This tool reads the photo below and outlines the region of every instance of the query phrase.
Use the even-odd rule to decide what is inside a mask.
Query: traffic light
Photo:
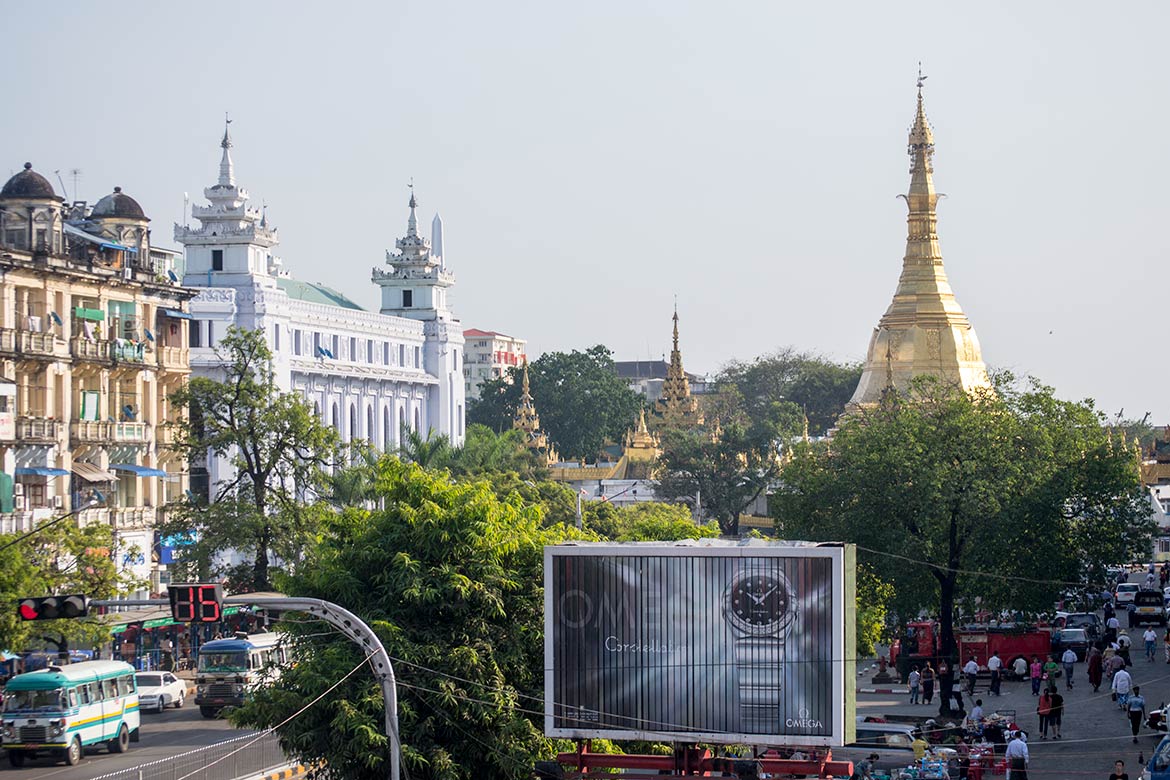
[[[27,621],[83,617],[88,614],[90,599],[84,595],[74,594],[36,598],[28,598],[20,600],[18,606],[18,614],[21,619]]]

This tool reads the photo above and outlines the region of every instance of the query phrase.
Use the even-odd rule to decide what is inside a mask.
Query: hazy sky
[[[370,272],[405,229],[408,180],[413,176],[427,225],[435,209],[445,217],[448,266],[458,275],[453,302],[465,325],[525,336],[532,354],[606,343],[619,359],[658,357],[669,349],[671,306],[677,293],[686,367],[698,373],[789,345],[858,360],[897,283],[905,240],[906,135],[913,116],[915,67],[923,60],[928,114],[935,130],[942,249],[954,291],[975,327],[989,365],[1033,374],[1070,398],[1096,397],[1103,409],[1170,423],[1167,360],[1159,346],[1170,200],[1167,96],[1170,8],[1164,3],[941,3],[620,2],[204,3],[4,3],[4,91],[0,173],[16,172],[26,159],[47,175],[81,169],[79,197],[92,201],[121,185],[153,218],[154,243],[173,247],[172,223],[181,218],[184,190],[194,198],[216,178],[224,110],[231,112],[237,178],[280,230],[284,263],[297,278],[331,284],[370,308],[378,303]]]

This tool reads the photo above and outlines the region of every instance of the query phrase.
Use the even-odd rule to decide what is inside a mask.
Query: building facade
[[[456,279],[417,228],[417,201],[411,193],[406,235],[396,242],[397,252],[386,252],[387,267],[373,269],[373,280],[382,290],[382,311],[368,311],[329,286],[292,279],[273,252],[279,237],[264,211],[249,204],[249,193],[236,183],[230,134],[224,130],[218,180],[203,191],[208,205],[193,207],[191,216],[199,225],[175,225],[174,236],[186,250],[184,284],[195,289],[190,336],[192,372],[214,378],[222,366],[214,348],[230,326],[263,331],[274,356],[274,376],[281,390],[300,392],[325,423],[335,428],[344,442],[365,441],[384,451],[397,450],[408,430],[445,435],[458,445],[464,437],[463,335],[461,325],[447,306],[447,292]],[[207,464],[192,468],[196,486],[205,494],[231,468],[225,459],[212,458]],[[435,219],[436,241],[441,245],[441,220]]]
[[[522,365],[527,361],[526,348],[526,340],[513,337],[498,332],[475,329],[464,330],[466,359],[463,368],[465,393],[468,398],[478,398],[481,385],[488,380],[509,376],[508,369]]]
[[[187,302],[192,294],[177,284],[176,253],[151,246],[149,220],[137,202],[118,188],[89,207],[84,201],[68,205],[28,163],[0,191],[0,390],[0,533],[24,532],[48,518],[76,510],[79,524],[103,523],[114,528],[117,564],[143,582],[140,592],[159,591],[158,569],[151,562],[160,507],[182,497],[187,487],[186,465],[167,447],[181,413],[168,400],[189,375]]]
[[[970,322],[956,300],[947,278],[939,245],[936,208],[939,197],[933,183],[933,133],[925,115],[921,79],[918,85],[917,110],[908,140],[908,153],[911,158],[911,185],[905,197],[908,208],[908,234],[901,275],[893,300],[871,335],[862,377],[846,409],[878,404],[888,387],[905,393],[915,376],[931,375],[971,392],[991,388],[978,339]]]

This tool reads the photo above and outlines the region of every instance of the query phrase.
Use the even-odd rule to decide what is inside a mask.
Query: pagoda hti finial
[[[227,149],[232,147],[232,142],[230,136],[229,127],[232,121],[229,116],[228,112],[225,112],[225,128],[222,140],[221,141],[221,147]]]
[[[410,212],[408,220],[407,236],[418,238],[417,221],[417,217],[416,210],[418,205],[414,189],[413,179],[412,177],[408,185],[410,192],[409,206]]]
[[[223,150],[221,159],[218,185],[225,187],[234,187],[234,176],[233,163],[231,158],[230,151],[233,145],[230,136],[229,127],[232,121],[225,111],[225,128],[222,140],[220,145]]]

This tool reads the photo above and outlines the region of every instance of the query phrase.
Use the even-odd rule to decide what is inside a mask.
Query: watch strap
[[[784,642],[776,637],[744,637],[735,642],[735,651],[741,714],[741,725],[744,733],[780,734],[780,697],[782,685]]]

